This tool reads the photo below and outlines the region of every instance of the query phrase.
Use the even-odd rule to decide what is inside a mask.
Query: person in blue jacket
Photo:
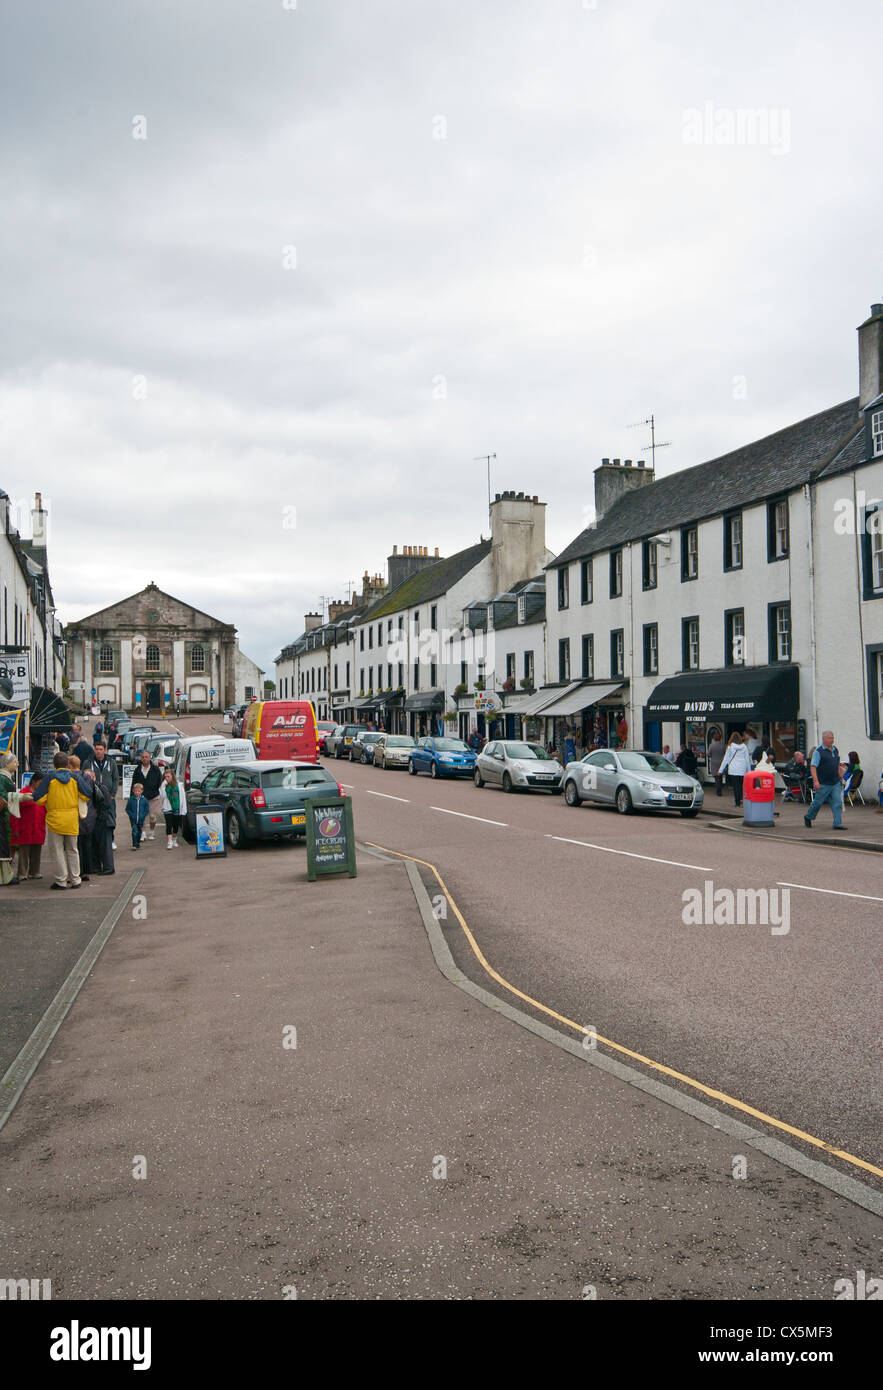
[[[132,791],[126,803],[126,812],[130,820],[132,828],[132,850],[139,850],[143,831],[143,827],[149,813],[149,803],[143,792],[143,787],[141,783],[137,783],[132,786]]]

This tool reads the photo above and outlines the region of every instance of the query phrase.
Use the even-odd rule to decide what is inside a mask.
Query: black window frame
[[[769,500],[766,507],[767,516],[767,563],[773,563],[787,560],[790,556],[790,511],[788,494]],[[783,503],[785,507],[785,532],[786,542],[784,554],[776,554],[776,529],[775,518],[776,508]],[[744,529],[743,531],[743,551],[744,549]]]
[[[583,679],[594,679],[594,669],[595,657],[593,633],[584,633],[581,637],[581,663]]]
[[[682,647],[682,672],[693,671],[701,669],[701,626],[698,614],[683,616],[681,637]],[[694,622],[697,624],[697,634],[698,658],[697,663],[694,667],[689,660],[689,624]]]
[[[609,595],[610,599],[621,597],[623,593],[624,583],[623,547],[616,547],[609,552]],[[617,578],[617,556],[619,560],[619,589],[616,588]]]
[[[610,630],[610,666],[611,678],[625,678],[625,657],[624,628]],[[622,659],[621,664],[617,670],[617,649],[618,645],[617,638],[622,639]]]
[[[883,740],[883,695],[878,684],[877,675],[878,660],[883,660],[883,643],[874,643],[865,647],[867,671],[868,710],[867,711],[869,738],[875,741]]]
[[[642,543],[642,590],[651,591],[658,588],[658,543],[651,539],[645,539]],[[651,583],[650,574],[650,563],[651,547],[652,547],[654,576]]]
[[[876,500],[863,508],[861,516],[861,547],[862,597],[865,601],[883,599],[883,585],[879,588],[874,588],[873,571],[873,533],[876,528],[873,522],[869,523],[870,518],[877,517],[883,533],[883,501]]]
[[[745,607],[741,607],[724,610],[724,666],[731,669],[741,667],[746,664],[744,649],[745,633]],[[742,616],[743,636],[743,656],[741,661],[736,661],[732,655],[731,624],[733,619],[738,615]]]
[[[558,645],[558,663],[559,681],[570,681],[571,678],[570,637],[560,638]]]
[[[557,591],[558,607],[559,611],[565,610],[569,608],[569,566],[565,565],[557,568]]]
[[[791,618],[791,603],[789,599],[767,604],[768,650],[768,663],[782,665],[791,663],[793,651],[793,630]],[[779,657],[778,652],[778,627],[776,618],[777,612],[783,609],[788,609],[789,651],[787,657]]]
[[[681,546],[681,582],[693,582],[699,579],[699,558],[698,537],[699,529],[698,524],[684,527],[680,530]],[[691,575],[688,571],[689,551],[689,537],[694,533],[696,537],[696,573]]]
[[[658,622],[643,624],[643,676],[653,676],[659,674],[659,626]],[[656,657],[655,664],[651,664],[650,634],[655,632],[656,638]]]
[[[593,602],[593,558],[589,557],[580,561],[580,582],[581,604],[585,605]]]
[[[744,527],[744,517],[742,509],[735,509],[723,515],[723,572],[737,572],[743,569],[744,565],[745,534]],[[740,521],[741,537],[740,545],[741,553],[738,565],[732,562],[732,547],[731,524],[736,519]]]

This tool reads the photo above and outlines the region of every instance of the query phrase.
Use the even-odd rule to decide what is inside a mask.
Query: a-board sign
[[[135,769],[134,765],[129,764],[122,767],[122,794],[125,802],[131,794],[131,790]]]
[[[345,797],[307,798],[306,815],[306,838],[309,881],[315,881],[316,876],[337,873],[348,873],[351,878],[357,876],[352,806],[351,800]]]
[[[226,857],[224,833],[224,819],[222,806],[212,805],[205,803],[194,810],[194,819],[196,842],[196,859]]]

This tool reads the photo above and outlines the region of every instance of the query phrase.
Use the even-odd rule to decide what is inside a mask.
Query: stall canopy
[[[726,668],[720,670],[685,673],[664,680],[654,689],[645,707],[645,717],[662,721],[721,719],[733,721],[744,719],[783,721],[796,717],[799,700],[799,668],[791,663],[752,667]]]
[[[546,687],[529,696],[523,696],[507,699],[503,713],[511,713],[520,715],[524,717],[535,716],[545,711],[546,707],[566,696],[579,683],[573,683],[567,687],[558,686],[551,688]]]
[[[404,708],[410,711],[437,712],[444,708],[444,691],[435,691],[433,692],[419,692],[407,697],[404,703]]]
[[[32,689],[29,711],[30,717],[30,729],[32,734],[39,734],[70,729],[72,725],[71,715],[63,700],[51,690],[35,685]]]
[[[542,708],[541,712],[542,718],[554,718],[571,716],[602,701],[622,688],[622,681],[612,683],[584,684],[566,693],[560,698]]]

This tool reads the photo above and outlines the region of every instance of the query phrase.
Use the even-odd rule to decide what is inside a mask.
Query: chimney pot
[[[624,462],[624,466],[627,467],[631,467],[632,465],[632,460],[627,458]]]
[[[610,462],[609,456],[602,458],[602,466],[609,466]]]
[[[397,554],[397,545],[394,544],[392,553],[395,557]]]
[[[436,546],[434,550],[434,557],[437,558],[439,557],[439,548]]]
[[[621,466],[621,460],[618,458],[614,458],[613,461],[613,466],[617,467]]]
[[[883,303],[876,303],[871,305],[871,316],[878,316],[883,315]]]

